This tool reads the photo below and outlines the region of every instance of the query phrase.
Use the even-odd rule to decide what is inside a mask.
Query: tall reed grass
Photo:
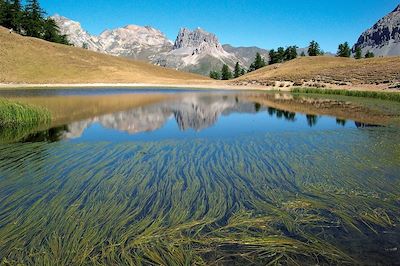
[[[24,104],[0,98],[0,143],[10,142],[17,141],[32,132],[41,127],[44,127],[50,124],[51,120],[51,114],[48,110],[44,108],[26,104]]]
[[[353,90],[335,89],[331,89],[309,88],[293,88],[291,91],[294,93],[320,94],[337,95],[357,97],[362,97],[379,99],[384,100],[395,101],[400,102],[400,92],[390,92],[368,91],[359,91]]]
[[[51,115],[49,111],[44,108],[21,103],[15,102],[0,98],[0,126],[6,127],[17,127],[25,125],[33,125],[48,124],[51,120]]]

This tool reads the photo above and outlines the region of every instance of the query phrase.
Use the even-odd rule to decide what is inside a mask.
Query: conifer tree
[[[234,73],[234,78],[238,78],[241,74],[241,68],[239,64],[239,62],[237,62],[235,66]]]
[[[220,72],[216,71],[210,71],[210,75],[209,73],[210,78],[214,79],[219,80],[221,79],[221,75]]]
[[[300,56],[303,57],[307,56],[306,55],[304,51],[302,51]]]
[[[337,56],[340,57],[350,57],[351,55],[351,50],[349,46],[348,42],[343,43],[338,46]]]
[[[367,51],[366,55],[365,53],[365,58],[371,58],[375,57],[374,53],[373,53],[369,51]]]
[[[280,63],[284,61],[285,51],[286,50],[282,47],[278,47],[276,55],[277,59],[278,62]]]
[[[43,18],[44,12],[41,8],[38,2],[38,0],[27,0],[27,4],[25,8],[24,29],[25,30],[27,35],[30,36],[39,38],[42,37],[43,33],[43,26],[45,22]]]
[[[4,16],[5,12],[5,6],[6,4],[4,0],[0,0],[0,25],[3,25]]]
[[[228,66],[229,65],[224,64],[221,71],[221,79],[224,80],[228,80],[232,78],[232,73]]]
[[[265,60],[264,60],[259,52],[256,53],[255,61],[251,64],[249,69],[248,72],[251,72],[263,67],[267,65],[266,64]]]
[[[11,3],[7,0],[2,0],[0,3],[0,25],[7,28],[11,29],[12,27],[12,10]]]
[[[69,45],[69,43],[66,36],[65,35],[61,35],[59,31],[59,28],[54,20],[50,18],[48,18],[44,20],[43,27],[43,39],[48,41],[53,42]]]
[[[358,47],[355,49],[355,53],[354,58],[357,59],[361,59],[362,57],[362,51],[360,47]]]
[[[17,32],[19,32],[20,33],[22,29],[22,21],[23,15],[22,8],[20,0],[15,0],[10,4],[11,14],[11,28]]]
[[[295,46],[290,46],[286,48],[284,55],[284,61],[287,61],[292,60],[296,58],[297,58],[297,49],[298,47],[294,45]]]
[[[308,48],[308,52],[309,56],[317,56],[322,54],[322,52],[321,52],[319,44],[315,41],[313,41],[315,40],[311,41],[309,46]]]
[[[272,48],[269,52],[269,65],[275,64],[279,62],[279,60],[277,52],[273,49]]]
[[[254,64],[256,70],[261,68],[265,66],[266,66],[266,64],[264,60],[261,56],[259,52],[257,52],[256,55],[255,59]]]

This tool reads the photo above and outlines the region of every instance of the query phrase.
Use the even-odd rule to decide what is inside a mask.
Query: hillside
[[[281,64],[271,65],[245,75],[228,83],[233,85],[250,86],[256,85],[281,87],[302,86],[340,87],[344,88],[354,86],[358,88],[378,88],[385,89],[399,85],[400,80],[400,57],[392,57],[365,59],[357,60],[349,58],[328,57],[323,56],[319,57],[303,57]]]
[[[83,49],[48,42],[34,38],[24,37],[14,33],[10,34],[7,29],[0,27],[0,83],[30,83],[34,84],[47,83],[135,83],[162,84],[199,84],[212,82],[209,78],[198,75],[181,72],[152,65],[147,63],[93,52]]]

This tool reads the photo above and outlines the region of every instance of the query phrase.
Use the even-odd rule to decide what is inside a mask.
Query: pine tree
[[[290,46],[286,48],[284,55],[284,59],[282,60],[287,61],[292,60],[296,58],[297,58],[297,49],[298,47],[294,45],[295,46]]]
[[[60,34],[59,28],[54,20],[50,18],[48,18],[44,20],[43,27],[43,34],[42,38],[45,40],[52,42],[69,45],[69,43],[66,36]]]
[[[209,73],[210,78],[214,79],[219,80],[221,79],[221,75],[220,72],[216,71],[210,71],[210,75]]]
[[[309,46],[308,48],[308,52],[309,56],[316,56],[321,55],[321,52],[319,44],[315,41],[313,41],[315,40],[311,41]]]
[[[251,72],[261,68],[265,66],[266,66],[266,64],[265,60],[264,60],[259,52],[257,52],[256,55],[254,62],[251,64],[249,69],[248,72]]]
[[[224,64],[221,71],[221,79],[224,80],[228,80],[232,78],[232,73],[228,66],[229,65]]]
[[[280,63],[284,61],[285,51],[286,50],[282,47],[278,47],[276,55],[277,59],[278,62]]]
[[[338,46],[337,56],[340,57],[350,57],[351,55],[351,50],[349,46],[348,42],[343,43]]]
[[[369,51],[367,51],[366,55],[365,53],[365,58],[371,58],[375,57],[374,53],[373,53]]]
[[[237,62],[235,66],[234,73],[234,78],[238,78],[241,74],[241,68],[239,64],[239,62]]]
[[[12,7],[11,3],[7,0],[0,2],[0,20],[1,24],[0,25],[6,28],[7,28],[11,29],[12,27],[13,16],[12,11]]]
[[[43,18],[44,12],[41,8],[39,4],[38,0],[27,0],[27,4],[25,8],[24,28],[28,36],[36,37],[38,38],[42,37],[43,33],[43,29],[45,22]]]
[[[302,51],[300,56],[303,57],[307,56],[306,55],[304,51]]]
[[[260,53],[257,52],[256,55],[255,59],[254,64],[256,70],[266,66],[266,64],[264,60],[261,56]]]
[[[246,73],[244,68],[242,68],[241,71],[240,76],[246,75],[244,74]]]
[[[4,16],[6,8],[6,2],[4,0],[0,0],[0,25],[3,25]]]
[[[271,49],[269,52],[269,65],[275,64],[278,63],[279,59],[278,61],[277,51],[276,53],[274,49]]]
[[[361,59],[362,57],[362,51],[360,47],[358,47],[355,49],[355,53],[354,58],[357,59]]]
[[[23,19],[22,7],[20,1],[21,0],[15,0],[10,4],[11,12],[11,28],[17,32],[20,33],[22,29],[22,17]]]

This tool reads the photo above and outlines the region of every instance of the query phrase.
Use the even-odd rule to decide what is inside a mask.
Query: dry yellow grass
[[[27,83],[31,84],[78,83],[137,83],[160,84],[188,84],[207,83],[211,81],[208,77],[177,71],[156,66],[143,62],[126,59],[93,52],[78,48],[47,42],[36,38],[24,37],[14,33],[10,34],[7,29],[0,27],[0,83]]]
[[[400,57],[392,57],[365,59],[357,60],[350,58],[342,58],[322,56],[318,57],[303,57],[281,64],[271,65],[248,74],[230,82],[233,84],[240,85],[252,84],[268,86],[293,86],[294,84],[306,86],[316,82],[330,87],[339,86],[346,86],[377,87],[387,88],[400,82]],[[283,83],[284,80],[289,83]]]

